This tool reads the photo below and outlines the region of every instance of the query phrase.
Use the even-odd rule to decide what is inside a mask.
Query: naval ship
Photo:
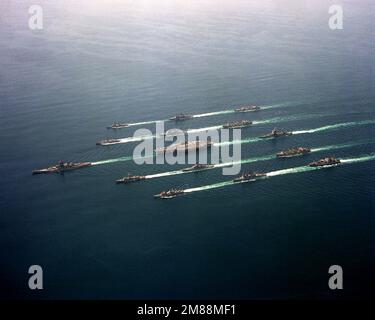
[[[296,147],[298,148],[294,148],[282,151],[277,153],[276,156],[279,158],[284,158],[296,156],[301,155],[303,155],[311,152],[311,150],[310,148],[302,147]]]
[[[138,181],[145,180],[146,178],[145,176],[133,175],[128,174],[127,176],[120,179],[116,180],[116,184],[125,184]]]
[[[244,173],[240,176],[234,179],[233,178],[233,182],[239,182],[253,180],[257,178],[263,177],[266,176],[266,173],[249,172],[245,172],[247,173]]]
[[[181,113],[182,114],[177,114],[176,116],[169,118],[169,120],[176,121],[182,121],[187,120],[193,118],[193,116],[191,115],[189,115]]]
[[[100,145],[105,146],[116,144],[122,141],[120,140],[122,139],[105,139],[107,140],[102,140],[96,143],[96,145]]]
[[[308,165],[311,167],[317,167],[326,166],[337,165],[341,163],[342,162],[338,159],[334,157],[327,157],[325,158],[324,158],[314,162],[312,162]]]
[[[197,150],[205,148],[209,148],[212,146],[212,142],[208,141],[186,141],[183,143],[177,144],[173,144],[167,147],[154,149],[156,153],[172,153],[176,154],[179,151],[183,151],[187,153],[191,151]]]
[[[183,172],[187,172],[200,171],[212,168],[214,167],[214,165],[206,164],[194,164],[193,166],[186,168],[182,169]]]
[[[179,129],[173,128],[175,129],[170,129],[165,132],[164,132],[159,135],[168,137],[171,136],[175,136],[184,135],[188,133],[188,131],[186,130]]]
[[[69,171],[87,167],[91,166],[93,164],[90,162],[79,162],[77,163],[60,161],[58,164],[47,168],[35,170],[31,171],[33,175],[39,174],[56,173],[64,173],[65,171]]]
[[[107,127],[107,129],[120,129],[129,127],[129,124],[125,123],[114,122],[112,125]]]
[[[239,120],[241,121],[236,121],[225,124],[223,126],[224,129],[235,128],[244,128],[242,127],[250,126],[252,123],[252,121],[248,120]]]
[[[289,132],[277,129],[278,128],[274,128],[271,132],[271,133],[261,136],[260,138],[275,138],[283,136],[287,136],[292,135],[292,132]]]
[[[235,112],[251,112],[260,110],[260,107],[258,106],[253,105],[249,106],[243,106],[235,109]]]
[[[175,197],[184,193],[184,190],[182,189],[174,189],[174,188],[167,191],[162,191],[161,193],[154,195],[154,198],[166,199],[170,199]]]

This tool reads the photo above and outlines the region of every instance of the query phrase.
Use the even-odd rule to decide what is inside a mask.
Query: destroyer
[[[282,151],[277,153],[276,156],[279,158],[284,158],[296,156],[301,155],[303,155],[311,152],[311,150],[310,148],[300,147],[296,147],[298,148],[294,148]]]
[[[119,139],[105,139],[107,140],[102,140],[96,143],[96,145],[100,145],[104,146],[116,144],[121,142],[121,140]]]
[[[238,177],[234,179],[233,178],[233,182],[240,182],[245,181],[254,180],[258,178],[266,176],[266,173],[248,172],[247,172]]]
[[[252,124],[252,121],[248,120],[242,120],[240,121],[236,121],[225,124],[223,126],[224,129],[235,128],[240,128],[244,127],[249,126]]]
[[[283,136],[287,136],[292,135],[292,132],[282,131],[284,130],[279,130],[276,128],[274,128],[271,132],[271,133],[261,136],[260,138],[275,138]]]
[[[317,161],[313,162],[308,165],[311,167],[317,167],[326,166],[337,165],[341,163],[342,162],[338,159],[334,157],[327,157],[322,159],[321,159]]]
[[[182,121],[187,120],[193,118],[193,116],[191,115],[184,114],[180,113],[182,114],[177,114],[176,116],[169,118],[169,120],[176,121]]]
[[[107,129],[120,129],[129,127],[129,124],[125,123],[114,122],[112,125],[107,127]]]
[[[185,153],[187,153],[191,151],[197,150],[205,148],[209,148],[212,146],[212,142],[208,141],[207,142],[197,141],[185,141],[184,143],[176,144],[174,144],[170,146],[162,148],[158,148],[154,151],[157,153],[173,153],[175,154],[179,151],[185,151]]]
[[[116,180],[116,184],[125,184],[138,181],[145,180],[146,178],[145,176],[133,175],[128,174],[127,176],[120,179]]]
[[[88,167],[92,165],[92,163],[90,162],[81,162],[77,163],[60,161],[58,164],[44,169],[34,170],[32,172],[33,175],[39,174],[54,173],[65,173],[63,172]]]
[[[166,199],[170,199],[175,197],[184,193],[184,190],[182,189],[171,189],[167,191],[162,191],[161,193],[154,195],[154,198]]]
[[[189,172],[200,171],[212,168],[214,167],[214,165],[204,164],[194,164],[193,166],[186,168],[182,169],[183,172]]]
[[[258,106],[253,105],[249,106],[243,106],[239,108],[237,108],[236,107],[235,112],[252,112],[260,110],[260,107]]]

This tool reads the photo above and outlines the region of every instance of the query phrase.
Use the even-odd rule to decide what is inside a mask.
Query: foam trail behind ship
[[[321,132],[333,130],[338,130],[342,128],[373,124],[375,123],[375,120],[363,120],[365,121],[351,122],[334,124],[312,129],[293,131],[293,134],[297,135],[298,134],[305,134]],[[269,140],[273,138],[262,138],[257,137],[253,138],[249,138],[241,140],[235,140],[227,142],[215,143],[214,146],[219,147],[224,145],[241,144],[245,144],[254,143],[265,140]],[[92,165],[108,164],[123,161],[129,161],[134,159],[130,156],[127,157],[122,157],[114,159],[103,160],[101,161],[93,162]],[[324,151],[330,149],[319,150],[315,150],[320,148],[316,148],[311,151]],[[208,130],[214,128],[209,126]],[[331,148],[329,147],[322,147],[325,148]],[[199,130],[197,129],[191,129],[194,130]]]
[[[156,135],[148,135],[146,136],[121,138],[119,142],[112,143],[109,145],[123,144],[133,142],[140,142],[146,140],[153,139],[157,137]],[[189,129],[188,128],[187,133],[191,133],[202,132],[212,130],[217,130],[222,128],[222,125],[217,125],[219,126],[203,127],[205,128]]]
[[[122,157],[113,159],[104,160],[90,163],[94,166],[97,165],[109,164],[119,162],[125,161],[129,161],[133,159],[133,157],[131,156],[126,156]]]
[[[138,126],[143,125],[154,124],[158,122],[162,122],[171,121],[168,119],[164,119],[166,120],[155,120],[140,122],[133,123],[129,123],[128,126]]]
[[[253,121],[253,125],[259,125],[266,124],[279,123],[298,120],[303,120],[323,117],[319,113],[318,115],[312,114],[306,114],[308,115],[293,116],[277,117],[264,120]],[[370,124],[375,123],[375,120],[366,120],[368,121],[352,122],[344,123],[326,126],[319,128],[303,130],[293,131],[293,134],[300,134],[313,133],[327,130],[336,129],[342,127],[347,127],[364,124]],[[112,143],[108,145],[123,144],[133,142],[140,142],[144,140],[152,139],[156,138],[156,135],[148,135],[146,136],[136,137],[132,137],[120,138],[118,142]],[[223,125],[214,126],[194,129],[188,129],[186,133],[191,133],[202,132],[212,130],[219,130],[223,128]],[[259,141],[257,140],[253,141],[248,141],[244,143],[249,143]],[[223,143],[226,144],[233,144],[237,142],[235,142]],[[196,116],[202,116],[201,114]],[[221,144],[215,144],[218,146]],[[329,115],[327,114],[323,116]]]
[[[312,147],[311,152],[318,152],[327,151],[344,148],[351,147],[368,143],[374,143],[373,141],[367,140],[353,143],[333,145],[313,148]],[[267,155],[262,157],[257,157],[246,159],[240,161],[228,163],[222,163],[214,165],[214,168],[219,168],[232,165],[241,163],[242,164],[253,163],[253,162],[270,160],[276,157],[273,155]],[[117,158],[98,161],[96,162],[92,162],[92,166],[99,165],[110,164],[114,163],[134,160],[133,156],[125,156],[123,157]],[[145,177],[150,179],[160,177],[173,175],[178,174],[187,173],[180,170],[173,171],[157,174],[147,176]],[[208,170],[210,169],[205,169]]]
[[[226,110],[213,112],[200,114],[193,115],[192,117],[195,118],[207,117],[211,116],[227,114],[235,113],[234,109],[232,110]]]
[[[214,116],[219,115],[235,113],[235,107],[233,107],[233,108],[225,110],[210,112],[200,114],[196,114],[192,115],[192,118],[197,118]],[[139,122],[132,123],[128,123],[128,126],[136,126],[154,124],[158,122],[163,121],[161,122],[174,121],[169,119],[165,119],[163,120],[154,120]],[[279,104],[260,106],[261,110],[265,110],[282,107],[285,107],[289,105],[289,103],[279,103]]]
[[[242,164],[246,164],[258,162],[271,160],[276,158],[275,154],[271,154],[265,156],[255,157],[232,162],[221,163],[213,165],[213,167],[200,170],[200,171],[204,171],[236,165]],[[311,152],[318,152],[348,148],[360,145],[374,143],[374,141],[370,141],[366,140],[367,141],[363,141],[352,143],[333,145],[326,146],[314,148],[311,149]],[[198,171],[189,171],[176,170],[155,174],[147,175],[145,179],[149,179],[158,178],[182,174],[187,174],[196,172]]]
[[[352,122],[333,124],[335,125],[329,125],[313,129],[312,129],[293,131],[293,134],[304,134],[320,132],[331,130],[333,130],[345,127],[351,127],[359,125],[375,124],[375,120],[366,120],[364,121]]]
[[[301,130],[293,131],[292,132],[293,135],[305,134],[322,132],[327,131],[333,130],[337,130],[342,128],[358,126],[363,125],[375,124],[375,120],[364,120],[366,121],[351,122],[334,124],[312,129]],[[272,137],[266,138],[255,137],[253,138],[249,138],[241,140],[235,140],[226,142],[214,143],[214,146],[219,147],[224,145],[243,144],[248,144],[273,139]]]
[[[316,170],[320,170],[332,167],[333,166],[317,167],[301,166],[297,167],[279,170],[274,171],[267,173],[266,177],[261,180],[266,179],[271,177],[284,175],[288,174],[301,173]],[[208,190],[225,187],[228,186],[243,183],[252,182],[250,181],[241,182],[227,181],[209,185],[193,188],[185,189],[183,193],[189,193]],[[375,160],[375,154],[370,154],[372,155],[367,155],[356,158],[350,158],[341,160],[342,165],[362,162],[371,161]]]

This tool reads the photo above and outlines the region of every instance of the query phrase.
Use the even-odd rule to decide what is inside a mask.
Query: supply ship
[[[173,144],[170,146],[162,148],[159,148],[155,149],[155,152],[160,154],[161,153],[174,153],[174,154],[180,151],[185,151],[183,152],[187,153],[191,151],[194,151],[206,148],[210,148],[212,146],[212,142],[208,141],[203,141],[205,142],[199,141],[186,141],[183,143],[177,144]]]

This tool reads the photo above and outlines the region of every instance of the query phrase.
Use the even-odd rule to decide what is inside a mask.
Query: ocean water
[[[375,278],[374,158],[375,148],[374,18],[375,6],[372,1],[337,0],[344,10],[344,30],[330,30],[327,1],[239,1],[210,0],[175,1],[169,0],[111,1],[38,1],[44,11],[44,30],[34,31],[28,28],[28,10],[33,1],[1,0],[0,8],[0,296],[5,298],[68,299],[162,299],[193,298],[264,299],[369,297],[373,289],[367,285]],[[262,122],[242,130],[242,169],[273,172],[269,178],[251,183],[232,185],[219,168],[192,174],[170,174],[184,166],[154,165],[136,166],[131,157],[136,141],[108,147],[95,146],[95,142],[102,139],[131,137],[137,128],[155,129],[153,121],[165,119],[181,112],[208,115],[180,123],[181,129],[194,129],[219,125],[244,118]],[[60,160],[98,162],[93,167],[57,175],[31,176],[32,170],[56,164]],[[351,160],[338,167],[307,171],[299,168],[307,163],[329,155]],[[42,266],[44,273],[44,290],[32,291],[28,288],[28,267],[35,264]],[[314,152],[303,157],[276,159],[272,156],[278,151],[299,145],[310,146]],[[344,273],[344,290],[330,290],[328,268],[336,264],[342,266]],[[154,200],[152,195],[172,187],[180,187],[195,191],[168,201]],[[259,141],[255,138],[270,131],[275,125],[299,134],[277,140]],[[135,184],[117,186],[114,181],[129,173],[151,175],[166,173]],[[264,111],[243,114],[231,113],[232,108],[248,104],[263,105]],[[116,131],[106,129],[114,120],[145,124]],[[174,122],[166,122],[168,128],[174,128]],[[280,174],[279,170],[297,168]]]

